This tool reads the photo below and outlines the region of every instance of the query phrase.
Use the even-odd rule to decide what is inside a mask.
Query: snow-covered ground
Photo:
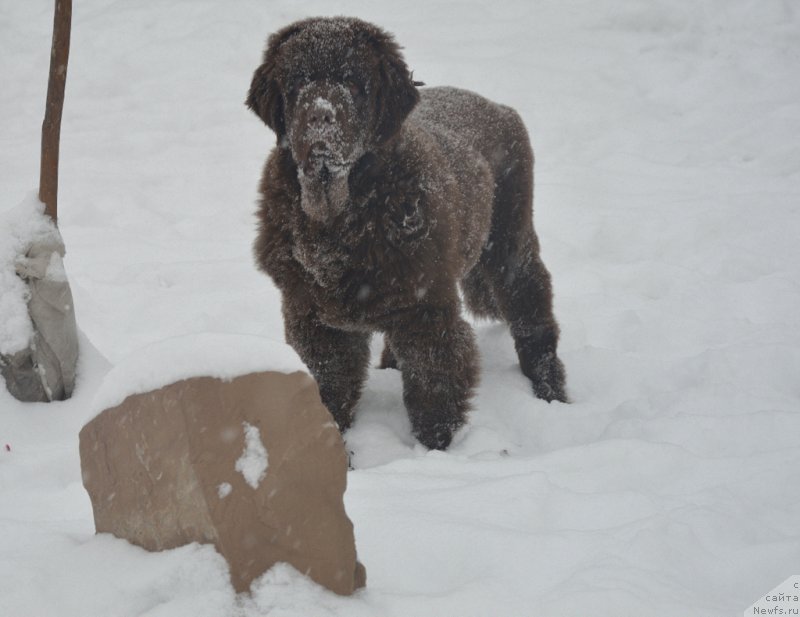
[[[800,8],[793,0],[640,0],[363,2],[87,0],[76,2],[62,139],[60,220],[83,345],[78,391],[70,402],[23,406],[0,388],[0,614],[16,617],[392,616],[734,616],[800,568]],[[572,405],[536,401],[516,365],[511,339],[500,325],[477,324],[484,374],[469,425],[448,453],[427,452],[411,439],[396,371],[372,371],[348,444],[355,454],[346,500],[369,585],[350,599],[332,595],[283,566],[259,579],[251,597],[234,595],[221,557],[209,546],[190,546],[153,555],[108,536],[95,536],[90,503],[80,481],[77,436],[108,369],[133,360],[148,345],[184,335],[229,334],[283,340],[278,293],[251,264],[255,192],[261,165],[275,138],[242,104],[267,34],[296,18],[316,14],[352,14],[378,23],[395,33],[418,80],[471,88],[520,110],[531,131],[537,155],[536,223],[553,280]],[[14,208],[38,183],[38,149],[52,28],[52,1],[0,1],[0,213]]]

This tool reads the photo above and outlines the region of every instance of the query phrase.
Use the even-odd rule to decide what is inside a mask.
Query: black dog
[[[472,329],[461,317],[459,282],[468,308],[476,315],[505,320],[510,326],[522,369],[540,399],[566,401],[565,372],[556,352],[559,330],[553,314],[550,276],[539,256],[539,244],[532,225],[533,155],[525,126],[516,112],[470,92],[449,88],[418,90],[392,37],[376,26],[351,18],[313,18],[295,23],[270,36],[262,65],[255,71],[246,104],[277,134],[278,143],[265,165],[260,186],[260,230],[255,246],[256,261],[282,291],[286,337],[316,377],[322,398],[343,431],[348,428],[366,376],[371,332],[383,332],[387,341],[381,364],[402,370],[404,399],[416,437],[429,448],[447,448],[455,430],[463,424],[478,374],[477,353]]]

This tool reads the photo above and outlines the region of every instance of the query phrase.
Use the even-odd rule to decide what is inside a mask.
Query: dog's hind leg
[[[399,368],[397,360],[395,355],[391,348],[388,336],[384,336],[384,346],[379,363],[378,368],[383,369],[391,368],[395,369]]]
[[[552,311],[552,295],[550,277],[534,246],[522,246],[520,251],[510,258],[503,272],[499,272],[495,289],[514,341],[522,372],[530,379],[536,396],[547,401],[556,400],[566,402],[565,371],[557,352],[559,328]]]
[[[545,400],[567,401],[564,367],[557,355],[559,328],[554,315],[551,278],[539,255],[539,242],[533,227],[533,154],[520,120],[521,138],[515,141],[504,171],[496,186],[492,228],[486,248],[478,264],[492,281],[493,296],[503,317],[510,327],[522,371],[531,381],[535,395]]]

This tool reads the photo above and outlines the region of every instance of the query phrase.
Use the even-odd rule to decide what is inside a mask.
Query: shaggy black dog
[[[539,256],[539,244],[532,225],[533,155],[525,126],[516,112],[470,92],[449,88],[417,89],[393,37],[374,25],[352,18],[312,18],[289,25],[269,38],[262,65],[255,72],[246,103],[277,135],[277,143],[266,163],[260,185],[260,228],[255,247],[256,261],[282,291],[286,337],[317,379],[322,399],[343,431],[348,428],[366,376],[371,332],[384,332],[386,344],[381,365],[402,370],[405,403],[416,436],[426,447],[445,449],[464,420],[479,372],[473,330],[461,317],[460,284],[467,307],[478,316],[505,320],[510,326],[523,373],[531,380],[536,397],[566,401],[564,368],[556,353],[559,330],[553,314],[550,276]]]

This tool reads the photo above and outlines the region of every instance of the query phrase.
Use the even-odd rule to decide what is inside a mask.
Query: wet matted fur
[[[254,247],[257,264],[281,290],[286,337],[316,377],[323,400],[343,431],[348,428],[368,370],[370,334],[383,332],[386,343],[381,365],[402,370],[404,400],[416,438],[429,448],[446,448],[465,419],[478,374],[478,357],[472,328],[461,317],[460,283],[467,306],[475,315],[507,321],[514,339],[522,371],[531,381],[535,395],[546,400],[566,401],[564,368],[556,353],[559,330],[553,314],[550,276],[539,256],[539,244],[532,224],[533,156],[526,128],[516,112],[471,92],[450,88],[418,89],[392,36],[374,25],[352,18],[313,18],[291,24],[269,38],[262,65],[256,69],[246,103],[276,134],[277,142],[266,163],[260,184],[259,233]]]

